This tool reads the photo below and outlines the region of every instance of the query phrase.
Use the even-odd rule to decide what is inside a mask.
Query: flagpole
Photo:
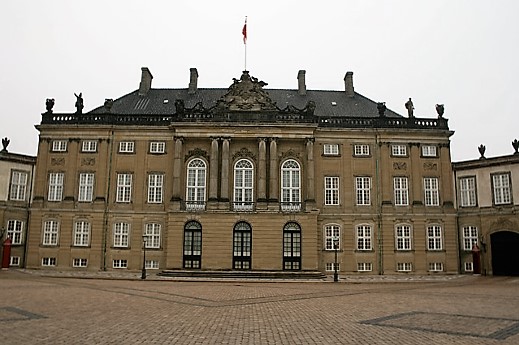
[[[245,18],[245,22],[242,30],[244,45],[244,71],[248,70],[247,69],[247,30],[247,15]]]

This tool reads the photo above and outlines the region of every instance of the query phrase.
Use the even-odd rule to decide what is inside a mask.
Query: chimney
[[[344,78],[345,84],[345,91],[347,96],[353,98],[355,93],[354,94],[353,79],[353,72],[349,71],[348,71],[345,76]]]
[[[306,91],[305,76],[306,71],[304,70],[299,70],[297,78],[298,80],[298,94],[303,96],[306,95]]]
[[[198,73],[196,68],[190,68],[190,80],[188,88],[188,94],[195,94],[197,90],[197,87]]]
[[[141,70],[142,71],[140,84],[139,87],[139,96],[146,96],[150,89],[151,89],[151,85],[153,77],[150,71],[147,67],[142,67]]]

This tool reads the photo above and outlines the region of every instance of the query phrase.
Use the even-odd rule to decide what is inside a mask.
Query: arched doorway
[[[492,265],[493,275],[504,275],[508,276],[513,275],[519,275],[519,233],[508,231],[501,231],[491,234]]]

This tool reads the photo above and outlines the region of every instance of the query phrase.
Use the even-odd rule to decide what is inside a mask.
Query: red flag
[[[245,20],[245,23],[242,30],[243,37],[243,41],[245,45],[246,44],[247,38],[247,17]]]

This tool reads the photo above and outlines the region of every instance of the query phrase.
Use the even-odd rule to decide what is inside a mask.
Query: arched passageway
[[[509,276],[514,275],[519,275],[519,233],[508,231],[499,231],[491,235],[492,265],[493,275],[502,275]]]

